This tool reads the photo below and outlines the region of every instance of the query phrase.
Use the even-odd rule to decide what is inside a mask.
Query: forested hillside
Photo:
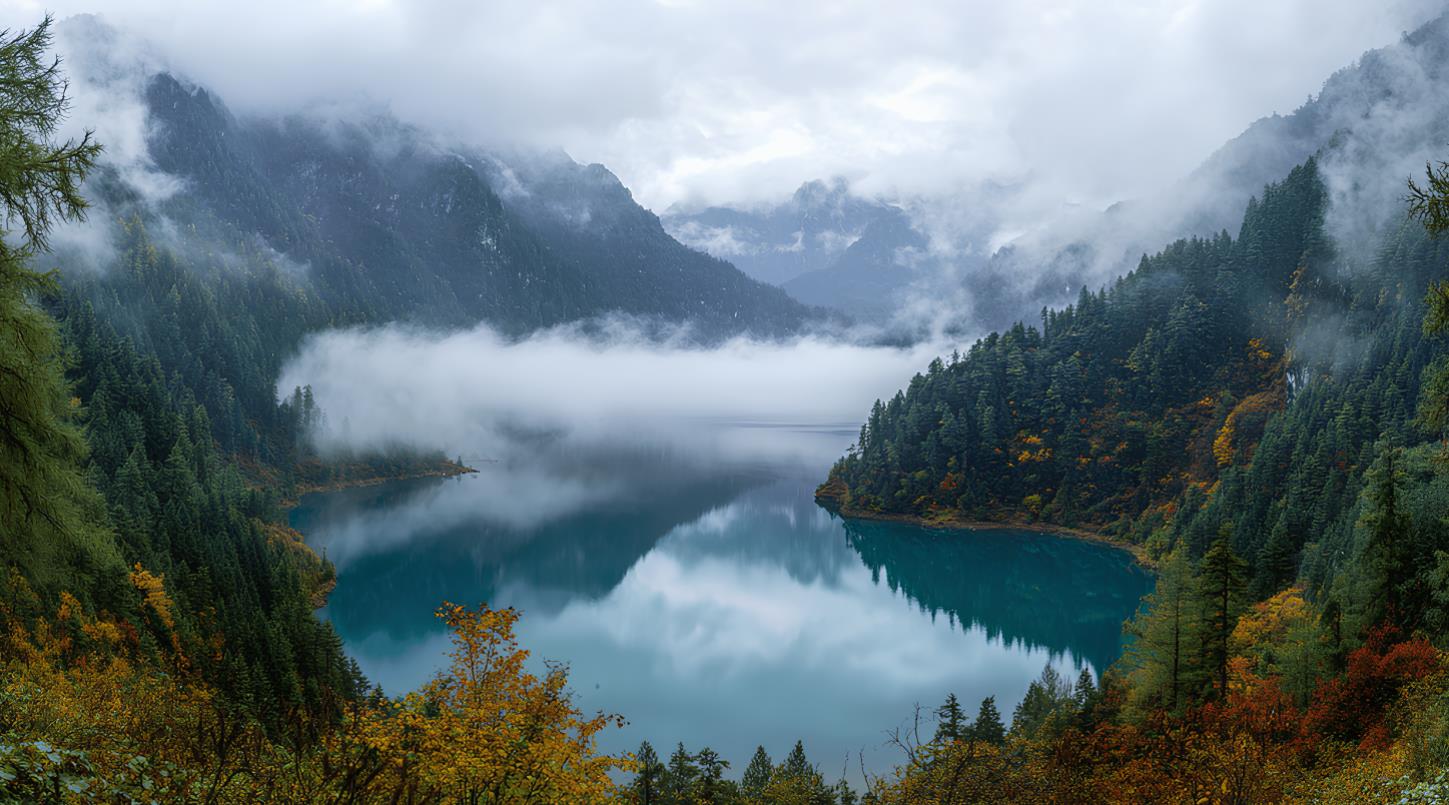
[[[934,523],[1031,522],[1089,529],[1136,548],[1159,567],[1157,588],[1129,628],[1134,641],[1095,693],[1044,677],[1017,712],[1011,741],[971,762],[974,739],[934,742],[901,773],[890,801],[969,801],[1059,796],[1109,799],[1132,790],[1194,801],[1383,801],[1443,768],[1442,736],[1448,722],[1441,649],[1449,640],[1449,496],[1445,489],[1443,330],[1449,247],[1420,223],[1444,203],[1427,190],[1362,262],[1345,256],[1325,223],[1329,199],[1317,160],[1310,159],[1249,203],[1237,234],[1177,241],[1105,289],[1082,291],[1078,303],[980,340],[965,354],[936,361],[890,401],[877,402],[850,453],[836,464],[817,496],[849,516],[910,518]],[[964,763],[991,770],[964,783],[942,775]],[[1356,763],[1339,756],[1349,744],[1364,752]],[[1183,751],[1180,767],[1161,761]]]
[[[1156,550],[1184,541],[1200,553],[1227,522],[1239,550],[1256,554],[1274,528],[1304,537],[1335,521],[1334,492],[1353,498],[1379,438],[1393,433],[1398,444],[1426,441],[1412,423],[1419,380],[1435,343],[1420,333],[1423,291],[1443,272],[1442,245],[1409,221],[1392,235],[1371,266],[1345,265],[1322,228],[1325,194],[1312,160],[1249,204],[1238,237],[1183,240],[1144,260],[1136,271],[1100,291],[1083,290],[1077,305],[1043,312],[1040,327],[1022,324],[980,340],[967,353],[936,362],[892,400],[876,404],[854,450],[838,464],[825,491],[851,510],[922,515],[951,514],[973,519],[1026,518],[1099,528],[1143,543],[1157,532]],[[1293,483],[1311,477],[1311,491]],[[1291,560],[1302,541],[1286,546]]]

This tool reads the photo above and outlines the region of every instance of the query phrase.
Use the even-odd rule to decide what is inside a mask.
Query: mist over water
[[[291,520],[338,568],[338,583],[324,611],[368,676],[392,694],[416,688],[441,667],[449,643],[432,611],[442,600],[521,609],[520,640],[536,662],[565,661],[582,708],[622,713],[630,724],[601,738],[606,751],[632,751],[645,738],[666,753],[679,740],[691,749],[712,746],[740,773],[758,743],[778,759],[800,738],[825,774],[860,781],[858,753],[873,773],[900,761],[884,745],[887,730],[953,692],[971,705],[992,694],[1007,714],[1048,662],[1066,675],[1106,667],[1120,652],[1121,624],[1147,590],[1148,578],[1125,553],[1095,544],[1027,532],[947,533],[893,524],[844,522],[815,504],[812,493],[833,460],[853,441],[854,428],[698,419],[689,437],[671,441],[660,431],[633,444],[624,430],[611,443],[592,431],[584,442],[557,435],[532,440],[491,461],[459,448],[479,473],[447,480],[428,479],[304,498]]]
[[[1123,621],[1135,611],[1151,580],[1124,552],[1092,543],[1021,531],[942,532],[895,524],[842,521],[814,503],[813,491],[852,443],[874,400],[889,397],[955,343],[933,341],[901,349],[813,334],[773,342],[743,337],[701,346],[684,330],[659,337],[624,322],[607,320],[510,339],[485,326],[445,334],[401,326],[331,331],[310,337],[283,369],[278,393],[309,384],[325,419],[312,437],[324,457],[403,448],[444,451],[479,470],[461,478],[419,480],[303,498],[291,521],[338,569],[338,582],[324,611],[368,676],[393,695],[419,687],[444,664],[449,638],[432,613],[442,601],[520,609],[519,639],[536,663],[567,662],[581,707],[623,714],[630,725],[600,738],[604,751],[631,751],[646,739],[666,753],[677,743],[715,749],[740,773],[758,743],[779,759],[799,738],[828,777],[884,771],[902,760],[885,747],[887,731],[953,692],[970,708],[989,695],[1008,716],[1030,683],[1049,664],[1070,679],[1083,667],[1099,673],[1121,653]]]
[[[862,345],[838,338],[809,335],[779,342],[740,337],[710,347],[693,344],[684,330],[666,339],[651,338],[626,323],[607,322],[600,328],[558,327],[511,341],[485,325],[444,335],[400,326],[332,331],[311,337],[283,370],[278,388],[284,395],[296,386],[310,385],[327,419],[315,436],[323,452],[384,449],[399,446],[456,453],[462,447],[495,459],[517,449],[532,454],[539,442],[578,447],[655,445],[676,448],[687,459],[691,446],[702,454],[775,455],[808,450],[810,460],[828,465],[844,446],[817,440],[776,440],[765,430],[734,431],[700,426],[711,422],[828,425],[855,431],[875,400],[891,396],[949,345],[925,342],[908,348]]]

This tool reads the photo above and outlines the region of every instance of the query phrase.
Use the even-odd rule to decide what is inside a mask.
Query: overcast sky
[[[938,193],[981,180],[1032,180],[1066,202],[1100,205],[1141,192],[1184,173],[1259,116],[1298,107],[1332,72],[1429,18],[1441,4],[1427,0],[964,0],[837,2],[769,1],[547,2],[540,0],[251,0],[225,3],[149,0],[0,0],[0,25],[30,25],[47,9],[59,16],[95,11],[122,29],[143,33],[173,68],[218,91],[236,111],[284,111],[338,104],[382,104],[406,120],[482,144],[502,140],[563,147],[580,161],[605,163],[650,207],[661,211],[673,203],[747,203],[784,197],[805,179],[845,174],[867,193]]]

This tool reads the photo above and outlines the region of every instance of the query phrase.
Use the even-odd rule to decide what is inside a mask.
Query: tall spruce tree
[[[645,739],[636,754],[637,771],[630,787],[636,805],[659,805],[663,800],[664,794],[663,787],[666,770],[664,765],[650,743]]]
[[[1202,628],[1200,633],[1203,659],[1202,666],[1210,674],[1216,697],[1226,696],[1230,638],[1245,605],[1244,598],[1246,583],[1247,564],[1233,552],[1227,534],[1223,533],[1203,556],[1198,569],[1198,589],[1202,610]]]
[[[1401,502],[1401,489],[1405,480],[1401,465],[1403,449],[1385,445],[1367,475],[1366,499],[1370,507],[1361,521],[1366,530],[1363,562],[1369,577],[1369,598],[1365,610],[1370,623],[1388,619],[1407,624],[1415,620],[1414,613],[1407,612],[1405,589],[1417,574],[1411,542],[1410,524]]]
[[[935,742],[948,742],[967,739],[969,730],[960,704],[954,693],[949,693],[943,705],[936,710],[938,724],[935,736]]]
[[[773,767],[773,763],[765,749],[761,744],[755,751],[741,778],[741,790],[745,797],[751,801],[758,801],[762,799],[769,782]]]
[[[996,705],[994,696],[988,696],[982,700],[975,720],[971,727],[970,736],[972,740],[999,746],[1005,743],[1006,729],[999,711]]]

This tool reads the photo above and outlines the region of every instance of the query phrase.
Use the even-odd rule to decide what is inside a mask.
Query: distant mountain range
[[[1149,196],[1125,200],[1104,210],[1074,210],[1056,216],[988,254],[985,248],[933,250],[920,213],[960,207],[965,199],[916,199],[907,207],[853,196],[844,181],[809,182],[783,205],[750,209],[714,207],[698,212],[669,211],[663,217],[665,228],[686,244],[732,262],[755,278],[779,284],[800,301],[846,311],[864,320],[904,319],[925,313],[902,306],[938,304],[932,315],[969,333],[1004,328],[1019,320],[1034,321],[1042,308],[1072,303],[1082,287],[1099,288],[1136,266],[1142,256],[1181,236],[1209,237],[1225,229],[1235,233],[1249,199],[1315,154],[1333,202],[1327,212],[1329,230],[1352,242],[1367,243],[1403,194],[1403,181],[1449,141],[1449,101],[1440,90],[1449,58],[1449,18],[1439,17],[1390,46],[1374,50],[1329,77],[1318,95],[1290,114],[1265,116],[1207,158],[1196,170]],[[1008,188],[980,199],[978,221],[956,221],[985,235],[995,214],[991,208],[1014,192]]]
[[[509,333],[608,315],[625,315],[651,324],[689,324],[700,338],[749,332],[768,337],[793,332],[818,315],[773,286],[752,279],[729,264],[678,243],[605,167],[579,164],[561,154],[503,158],[480,150],[444,147],[427,134],[382,116],[347,123],[302,116],[264,117],[234,115],[217,94],[162,70],[134,78],[145,135],[143,160],[153,182],[160,176],[173,192],[151,194],[121,149],[106,155],[91,192],[101,221],[141,220],[178,253],[268,252],[299,268],[292,279],[322,299],[340,320],[377,322],[399,320],[452,328],[485,321]],[[96,44],[115,34],[92,17],[66,21],[63,39],[89,48],[75,70],[107,92],[119,85],[114,76],[139,67],[98,60]],[[58,236],[62,260],[71,239]]]

